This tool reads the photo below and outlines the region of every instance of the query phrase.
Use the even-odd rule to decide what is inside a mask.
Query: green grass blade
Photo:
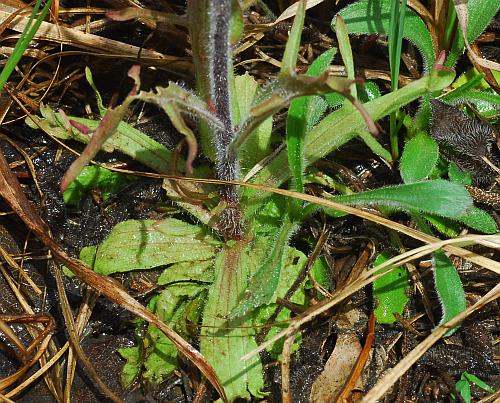
[[[375,2],[371,0],[361,0],[346,7],[339,12],[347,25],[351,34],[388,34],[390,31],[390,21],[392,0],[382,0]],[[424,60],[424,70],[428,71],[435,61],[435,56],[431,37],[427,28],[420,16],[406,6],[402,11],[405,19],[402,29],[402,36],[413,43],[418,48],[422,55]],[[335,19],[332,20],[332,29],[334,29]]]
[[[391,78],[391,90],[394,91],[398,88],[398,84],[400,67],[400,61],[405,18],[406,0],[402,0],[401,5],[399,0],[394,0],[391,4],[390,24],[388,41],[389,53],[389,59]],[[390,142],[393,159],[397,159],[399,155],[399,149],[397,123],[396,119],[397,111],[390,114]]]
[[[301,0],[295,16],[293,24],[286,45],[283,57],[281,64],[281,74],[286,75],[290,75],[294,74],[296,64],[298,55],[298,51],[300,46],[301,36],[302,31],[305,17],[305,1]]]
[[[353,80],[355,79],[355,73],[353,57],[352,50],[350,44],[348,32],[348,28],[341,16],[337,15],[336,20],[335,30],[338,42],[339,50],[341,54],[345,67],[348,79]],[[351,95],[355,98],[357,98],[357,92],[355,82],[350,86],[351,90]]]
[[[322,114],[326,109],[326,102],[321,98],[317,96],[305,96],[292,101],[289,108],[286,126],[286,137],[288,157],[288,162],[292,173],[293,185],[293,189],[299,192],[304,192],[303,179],[304,165],[303,144],[305,135],[317,122]],[[317,76],[324,72],[330,64],[335,54],[336,49],[332,48],[321,55],[311,64],[306,75],[313,76]]]
[[[38,0],[34,8],[29,20],[18,41],[11,55],[5,65],[0,74],[0,91],[1,91],[15,68],[19,62],[33,37],[36,33],[49,10],[52,0],[47,1],[40,14],[35,20],[36,21],[32,24],[34,18],[40,7],[42,1]]]

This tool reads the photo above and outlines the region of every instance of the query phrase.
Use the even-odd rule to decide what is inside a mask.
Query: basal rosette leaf
[[[351,205],[362,206],[379,206],[388,207],[402,211],[412,211],[414,210],[434,214],[445,217],[457,219],[463,215],[467,210],[473,206],[472,200],[468,193],[463,186],[443,180],[432,180],[405,185],[401,185],[381,188],[369,191],[358,193],[352,195],[338,196],[331,198],[334,201]]]
[[[221,244],[199,226],[192,225],[176,219],[169,218],[161,221],[149,220],[131,220],[125,221],[115,226],[110,234],[101,245],[94,247],[87,247],[81,250],[80,258],[91,266],[98,273],[108,275],[119,272],[127,272],[133,270],[147,269],[164,265],[182,262],[195,262],[214,258]]]

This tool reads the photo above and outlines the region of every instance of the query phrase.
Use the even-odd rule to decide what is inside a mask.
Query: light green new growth
[[[396,320],[394,313],[402,314],[405,307],[408,301],[407,293],[409,289],[409,276],[406,268],[401,266],[394,269],[374,281],[373,286],[373,296],[375,300],[376,307],[374,312],[377,322],[383,324],[393,324]],[[373,265],[377,266],[387,261],[392,257],[388,251],[383,251],[377,257]],[[382,269],[384,272],[386,269]]]

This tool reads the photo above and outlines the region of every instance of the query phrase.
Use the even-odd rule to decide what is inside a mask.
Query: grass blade
[[[11,55],[5,65],[0,74],[0,91],[1,91],[15,68],[19,62],[33,37],[36,33],[42,22],[47,14],[51,4],[52,0],[47,1],[40,14],[35,20],[36,21],[32,24],[33,20],[39,9],[42,1],[38,0],[33,10],[29,20],[20,37]]]
[[[288,161],[293,180],[293,189],[299,192],[304,192],[303,180],[304,164],[304,136],[317,122],[322,113],[326,110],[326,102],[318,96],[305,96],[292,101],[289,108],[286,126],[286,137],[288,157]],[[313,76],[317,76],[324,72],[330,64],[335,54],[336,49],[332,48],[321,55],[312,63],[308,70],[307,75]]]
[[[301,0],[299,4],[289,36],[286,45],[285,50],[282,61],[281,74],[286,75],[292,75],[294,72],[297,60],[299,47],[300,47],[301,35],[303,27],[305,16],[305,1]]]

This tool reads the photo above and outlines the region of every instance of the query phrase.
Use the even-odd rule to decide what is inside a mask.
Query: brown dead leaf
[[[341,393],[353,369],[362,350],[362,346],[358,338],[354,332],[340,333],[337,337],[335,347],[327,362],[323,371],[316,380],[312,387],[310,397],[310,402],[332,402],[337,400]],[[357,314],[351,311],[343,315],[346,330],[353,328],[356,321]],[[362,378],[358,378],[355,385],[356,388],[363,388]]]

